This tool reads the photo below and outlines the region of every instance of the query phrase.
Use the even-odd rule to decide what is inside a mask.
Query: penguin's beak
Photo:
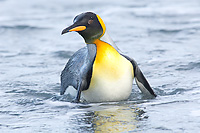
[[[82,26],[78,25],[75,23],[74,24],[64,29],[61,34],[62,35],[69,32],[74,31],[82,31],[86,29],[86,26]]]

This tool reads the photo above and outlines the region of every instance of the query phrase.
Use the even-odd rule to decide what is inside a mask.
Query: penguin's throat
[[[109,44],[105,42],[98,39],[94,41],[95,46],[96,44],[97,51],[96,56],[96,60],[95,58],[96,62],[104,61],[103,62],[109,61],[111,63],[112,61],[116,62],[117,61],[113,61],[121,56],[120,55],[116,49]]]
[[[95,72],[93,73],[97,73],[102,72],[106,74],[106,76],[113,77],[114,79],[120,76],[119,74],[121,69],[121,67],[120,69],[121,64],[119,64],[122,57],[121,56],[115,48],[114,48],[109,44],[102,41],[98,39],[93,42],[96,44],[96,57],[94,62],[94,66]],[[110,79],[112,79],[111,77]]]

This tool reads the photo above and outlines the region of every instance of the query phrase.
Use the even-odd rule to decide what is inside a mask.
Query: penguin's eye
[[[93,20],[88,20],[88,23],[89,25],[93,23]]]

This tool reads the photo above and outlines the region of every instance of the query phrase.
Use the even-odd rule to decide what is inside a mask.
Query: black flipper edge
[[[152,88],[150,86],[148,82],[141,71],[136,62],[131,58],[125,55],[121,54],[123,56],[128,60],[130,61],[133,66],[134,71],[134,75],[136,83],[138,87],[141,91],[142,93],[148,96],[152,96],[156,97],[157,96],[154,92]]]

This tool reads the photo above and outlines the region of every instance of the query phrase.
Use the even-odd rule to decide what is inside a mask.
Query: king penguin
[[[156,97],[156,95],[152,89],[135,61],[131,58],[121,53],[118,48],[112,40],[107,32],[106,27],[103,21],[100,16],[94,13],[90,12],[86,12],[78,15],[74,18],[72,25],[64,29],[61,34],[63,34],[74,31],[78,32],[84,39],[87,45],[76,52],[70,58],[61,74],[61,85],[60,94],[63,95],[68,87],[69,86],[73,86],[77,90],[77,94],[73,102],[80,102],[80,98],[82,98],[88,102],[98,102],[119,101],[128,99],[132,91],[133,78],[135,78],[136,83],[141,92],[147,95],[152,97]]]

